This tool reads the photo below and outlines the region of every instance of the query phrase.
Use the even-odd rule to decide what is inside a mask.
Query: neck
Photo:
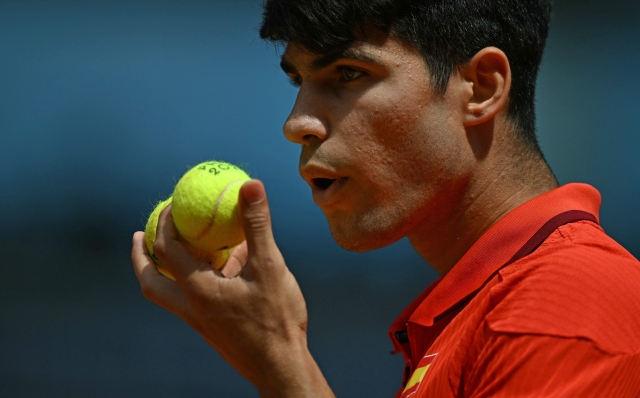
[[[512,210],[524,203],[559,186],[545,160],[538,157],[532,158],[514,158],[511,165],[504,165],[504,159],[500,162],[491,162],[490,158],[484,159],[469,184],[454,213],[446,217],[445,223],[439,222],[436,229],[433,223],[426,222],[408,236],[411,243],[421,256],[433,266],[441,276],[445,276],[479,238],[497,222]]]

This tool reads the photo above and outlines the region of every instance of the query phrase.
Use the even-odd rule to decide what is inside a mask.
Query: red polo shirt
[[[593,187],[583,184],[568,184],[527,202],[510,212],[484,234],[446,275],[429,286],[394,322],[389,332],[397,352],[402,352],[407,362],[403,386],[395,397],[640,397],[640,262],[603,232],[597,222],[601,196]],[[583,220],[568,223],[543,233],[542,243],[531,253],[504,267],[554,217],[570,211],[580,211],[595,216],[593,221]]]

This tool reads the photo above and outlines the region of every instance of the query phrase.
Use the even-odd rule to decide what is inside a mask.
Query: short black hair
[[[486,47],[493,46],[502,50],[509,60],[512,71],[512,83],[507,114],[514,125],[516,134],[528,148],[541,155],[535,132],[535,92],[536,80],[550,24],[552,0],[265,0],[260,37],[278,43],[297,42],[316,54],[325,54],[345,48],[372,27],[379,29],[418,49],[424,58],[437,93],[444,94],[455,67],[469,61],[477,52]]]

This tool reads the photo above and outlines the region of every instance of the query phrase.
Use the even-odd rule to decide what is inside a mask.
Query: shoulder
[[[629,253],[612,239],[596,224],[585,220],[560,227],[532,254],[502,270],[490,290],[491,309],[486,317],[487,326],[494,332],[542,335],[566,338],[587,339],[604,352],[615,353],[629,353],[640,351],[640,267],[640,263]]]

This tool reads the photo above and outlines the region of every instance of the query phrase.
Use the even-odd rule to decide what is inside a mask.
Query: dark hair
[[[535,84],[549,28],[552,0],[266,0],[260,34],[261,38],[280,43],[297,42],[313,52],[324,54],[346,47],[356,40],[358,32],[365,35],[368,29],[375,27],[417,48],[423,55],[437,93],[444,94],[455,67],[470,60],[478,51],[489,46],[500,48],[508,57],[512,71],[512,85],[509,100],[508,114],[514,125],[516,133],[528,147],[540,153],[535,132]]]

